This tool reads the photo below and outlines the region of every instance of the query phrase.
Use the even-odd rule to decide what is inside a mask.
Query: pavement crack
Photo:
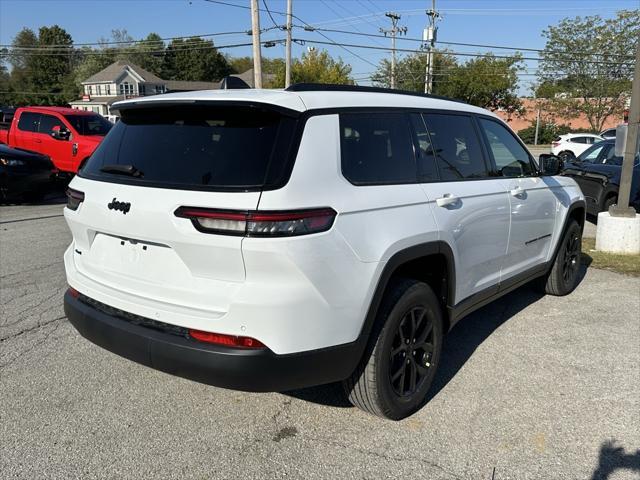
[[[33,331],[48,325],[52,323],[57,322],[61,320],[66,319],[66,316],[61,316],[44,322],[40,322],[32,327],[26,329],[4,337],[0,337],[0,342],[3,342]]]
[[[412,460],[431,467],[438,469],[438,470],[456,480],[465,480],[465,477],[462,477],[448,470],[436,463],[426,459],[414,456],[400,455],[394,455],[367,449],[351,445],[346,443],[314,437],[307,437],[312,440],[325,445],[337,447],[359,453],[365,455],[374,457],[382,460],[389,461],[405,462],[408,460]]]
[[[22,222],[29,221],[46,219],[53,218],[62,217],[65,215],[63,214],[54,214],[56,215],[52,215],[36,217],[20,219],[8,220],[4,221],[0,221],[0,224],[6,224]]]
[[[45,336],[38,341],[34,341],[32,345],[19,353],[9,361],[3,364],[0,364],[0,373],[7,367],[13,364],[21,358],[34,351],[46,342],[57,330],[61,324],[59,320],[67,318],[65,316],[49,321],[39,326],[24,331],[20,333],[4,339],[0,339],[0,342],[10,338],[13,338],[24,333],[35,330],[47,325],[55,323],[52,329],[44,335]]]

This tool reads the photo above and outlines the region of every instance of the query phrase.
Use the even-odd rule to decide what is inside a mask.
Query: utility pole
[[[292,0],[287,0],[287,16],[286,29],[287,33],[286,40],[285,77],[285,88],[289,88],[291,81],[291,55],[292,33]]]
[[[434,74],[433,74],[435,58],[435,44],[437,37],[437,28],[436,24],[441,15],[436,10],[436,1],[432,0],[432,6],[431,10],[427,10],[426,13],[429,18],[429,26],[423,31],[423,40],[427,45],[427,63],[425,75],[425,93],[431,94],[433,89],[433,80]]]
[[[633,207],[629,206],[629,202],[634,160],[638,151],[640,127],[640,42],[636,50],[636,56],[628,122],[620,182],[617,205],[611,206],[608,212],[599,212],[596,234],[596,250],[615,253],[640,254],[640,217]],[[622,138],[617,138],[623,133],[619,130],[616,139],[616,150],[621,149],[619,144]]]
[[[534,141],[534,145],[537,145],[538,143],[539,128],[540,122],[540,108],[537,109],[536,123]]]
[[[635,217],[636,213],[634,208],[629,206],[631,184],[633,173],[633,167],[636,154],[638,151],[638,138],[640,134],[640,41],[637,46],[630,107],[626,139],[617,205],[610,207],[609,211],[611,216],[622,217]]]
[[[254,76],[254,88],[258,89],[262,88],[262,79],[261,56],[260,29],[259,15],[258,4],[258,0],[251,0],[252,28],[253,52]]]
[[[392,20],[392,28],[388,29],[380,28],[380,32],[387,36],[388,33],[391,37],[392,43],[392,57],[391,70],[390,87],[395,90],[396,86],[396,34],[406,34],[407,30],[407,27],[398,27],[398,23],[401,17],[398,13],[388,12],[384,15]]]

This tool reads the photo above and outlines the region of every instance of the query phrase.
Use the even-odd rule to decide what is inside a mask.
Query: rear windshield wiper
[[[104,165],[100,170],[100,171],[107,173],[126,175],[136,177],[143,177],[143,171],[138,170],[135,166],[131,165],[112,164],[108,165]]]

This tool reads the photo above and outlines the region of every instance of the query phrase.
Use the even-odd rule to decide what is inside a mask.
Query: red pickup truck
[[[10,125],[0,125],[0,143],[5,143],[11,147],[43,154],[49,157],[56,168],[62,172],[75,173],[84,160],[89,157],[112,126],[110,122],[103,117],[93,112],[61,107],[23,107],[17,109]]]

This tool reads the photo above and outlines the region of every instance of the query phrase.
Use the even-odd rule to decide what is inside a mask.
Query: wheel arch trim
[[[453,252],[450,246],[444,241],[438,240],[414,245],[402,249],[396,252],[386,261],[381,273],[378,277],[377,283],[369,304],[367,312],[358,339],[358,343],[360,343],[363,350],[369,340],[382,299],[385,292],[393,275],[401,266],[424,257],[435,255],[444,255],[447,272],[447,305],[453,301],[455,294],[456,277],[455,268],[455,261]],[[448,308],[444,308],[443,315],[448,323],[447,314]]]

